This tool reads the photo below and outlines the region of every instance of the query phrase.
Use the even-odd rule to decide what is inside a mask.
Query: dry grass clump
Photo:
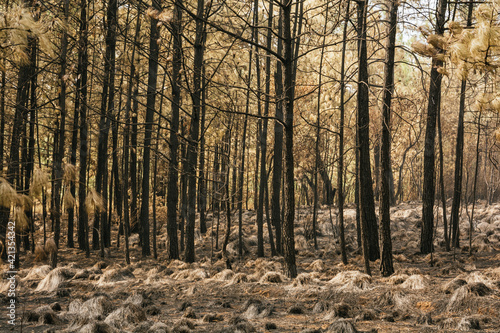
[[[330,304],[324,301],[318,301],[314,306],[312,310],[313,313],[321,313],[326,311],[330,309]]]
[[[76,331],[80,333],[118,333],[119,331],[115,328],[106,323],[105,323],[101,321],[97,321],[99,322],[95,322],[89,323],[77,329]],[[69,329],[70,332],[73,332],[74,330]]]
[[[65,314],[66,318],[71,319],[72,323],[70,327],[72,327],[76,329],[98,320],[102,320],[110,313],[114,310],[114,307],[110,300],[108,296],[102,295],[100,296],[94,297],[84,302],[79,299],[72,301],[69,305],[68,310]]]
[[[204,315],[202,319],[203,322],[219,322],[224,320],[224,316],[220,314],[209,313],[205,315]]]
[[[157,282],[161,280],[161,276],[159,273],[158,268],[155,267],[155,268],[150,269],[145,275],[146,279],[145,279],[144,283],[149,284],[153,284],[151,283]],[[134,275],[136,275],[135,273]]]
[[[167,267],[173,270],[184,270],[192,267],[191,266],[189,263],[184,262],[180,260],[175,259],[170,262]]]
[[[493,291],[487,286],[484,283],[480,282],[475,282],[468,285],[469,291],[473,294],[479,296],[486,296],[492,294]]]
[[[319,259],[318,259],[314,261],[306,268],[309,270],[320,272],[324,270],[325,268],[325,266],[323,260]]]
[[[232,270],[228,269],[224,269],[224,270],[216,274],[212,277],[213,280],[224,281],[231,281],[233,278],[235,274]]]
[[[62,321],[59,317],[50,306],[46,305],[35,310],[39,317],[37,322],[41,325],[56,325],[61,323]]]
[[[263,302],[259,300],[253,299],[249,299],[244,303],[243,308],[243,312],[242,316],[249,320],[257,318],[262,318],[270,316],[273,312],[274,309],[272,305]]]
[[[371,287],[372,279],[369,275],[362,273],[358,271],[344,271],[339,273],[333,278],[328,282],[335,285],[340,285],[339,290],[346,291],[360,291],[367,290]]]
[[[409,276],[406,274],[397,274],[393,275],[388,278],[388,283],[392,285],[399,285],[406,281],[407,280]]]
[[[397,254],[393,256],[393,259],[398,262],[407,262],[409,261],[407,257],[403,254]]]
[[[279,272],[272,271],[266,273],[260,278],[259,282],[262,283],[280,283],[285,282],[289,279]]]
[[[456,312],[467,308],[475,302],[474,296],[471,293],[467,285],[464,285],[456,290],[451,297],[446,307],[446,311],[451,312]]]
[[[499,267],[493,268],[489,268],[483,271],[484,275],[490,279],[493,280],[500,280],[500,265]]]
[[[280,262],[269,260],[267,260],[263,258],[259,258],[254,261],[252,260],[248,261],[245,265],[245,267],[250,268],[254,268],[255,272],[259,272],[262,273],[259,277],[263,275],[266,271],[279,271],[283,268]]]
[[[188,333],[195,329],[195,324],[190,320],[186,318],[182,318],[176,322],[172,330],[173,333]]]
[[[460,320],[460,321],[457,326],[457,329],[461,331],[466,331],[470,332],[472,330],[479,330],[480,328],[480,324],[478,319],[477,318],[469,317],[465,317]]]
[[[201,268],[196,268],[198,269],[186,269],[176,272],[174,272],[171,276],[172,279],[177,280],[198,281],[209,278],[209,274],[206,270]]]
[[[330,314],[333,315],[331,318],[335,317],[340,318],[350,318],[351,308],[347,303],[343,302],[341,302],[333,305],[332,310],[333,308],[333,312]]]
[[[443,330],[444,329],[452,329],[456,327],[457,325],[457,320],[454,318],[447,318],[439,322],[438,328]]]
[[[401,287],[406,289],[417,290],[423,289],[427,287],[429,283],[429,278],[420,274],[414,274],[409,277],[402,283]]]
[[[470,283],[474,283],[478,282],[487,283],[489,282],[489,279],[482,274],[481,272],[477,271],[473,272],[472,272],[467,275],[466,274],[464,278],[470,285]]]
[[[170,332],[169,327],[170,326],[162,322],[156,322],[151,326],[150,326],[147,332],[150,333],[168,333]]]
[[[36,266],[31,268],[26,276],[21,280],[25,281],[32,280],[37,280],[42,279],[48,275],[51,271],[51,267],[48,265],[44,265],[42,266]]]
[[[295,250],[304,250],[308,249],[308,244],[306,238],[302,235],[300,235],[295,238]]]
[[[135,292],[127,298],[124,303],[126,304],[131,303],[129,304],[133,304],[139,307],[143,307],[145,302],[144,300],[144,296],[140,293],[139,292]]]
[[[292,285],[294,287],[299,287],[308,285],[319,282],[319,273],[315,272],[311,273],[302,273],[298,274],[296,278],[293,280]]]
[[[466,281],[458,277],[446,283],[445,284],[442,288],[442,291],[447,294],[450,294],[454,292],[459,288],[467,284],[467,282]]]
[[[107,316],[104,322],[121,330],[133,324],[137,324],[146,320],[146,316],[144,310],[138,306],[132,303],[128,303],[112,312]]]
[[[37,308],[33,311],[29,310],[23,313],[22,322],[37,322],[41,325],[55,325],[63,323],[61,319],[49,305],[44,305]]]
[[[358,333],[358,331],[354,326],[351,321],[349,321],[345,319],[340,319],[336,320],[331,324],[329,326],[324,332],[325,333]]]
[[[247,282],[248,282],[248,278],[246,274],[244,273],[236,273],[232,278],[229,283],[229,285],[242,283]]]
[[[233,256],[235,256],[239,255],[239,242],[238,240],[234,240],[234,241],[229,242],[226,249],[229,254]],[[245,238],[242,243],[242,250],[243,254],[249,254],[250,252],[250,246],[246,240]]]
[[[418,242],[414,240],[409,241],[406,245],[407,246],[402,246],[402,250],[403,248],[406,249],[417,249],[419,246]]]
[[[108,268],[100,278],[97,283],[98,286],[106,285],[106,284],[119,282],[128,280],[129,279],[134,279],[135,277],[130,268]]]
[[[74,269],[69,269],[65,267],[59,267],[54,269],[48,273],[45,277],[38,285],[35,291],[40,292],[52,292],[59,288],[62,284],[74,276],[76,272]]]
[[[231,318],[229,321],[230,326],[218,331],[218,333],[251,333],[256,332],[256,330],[254,326],[247,320],[241,316],[238,315]]]
[[[486,234],[495,230],[494,225],[491,224],[486,222],[480,222],[477,227],[481,232]]]
[[[472,250],[475,252],[491,252],[493,249],[491,245],[487,235],[485,234],[480,234],[474,238],[472,242]]]
[[[404,268],[397,269],[395,273],[397,275],[401,274],[405,274],[409,276],[411,275],[422,274],[421,270],[419,268],[415,267],[402,267]]]
[[[392,310],[397,311],[401,313],[405,313],[414,311],[414,310],[410,296],[406,295],[406,293],[401,290],[397,289],[391,289],[382,294],[376,302],[379,307],[388,307]]]

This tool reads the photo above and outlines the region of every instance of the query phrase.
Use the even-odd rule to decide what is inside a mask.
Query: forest
[[[496,86],[500,55],[500,0],[355,0],[100,0],[0,0],[0,226],[2,331],[67,332],[411,332],[500,331],[500,95]]]

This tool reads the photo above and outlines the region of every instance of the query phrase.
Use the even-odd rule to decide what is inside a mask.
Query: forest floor
[[[233,216],[233,230],[228,248],[232,269],[228,269],[219,250],[211,250],[213,239],[210,232],[196,237],[196,263],[165,260],[165,225],[160,226],[158,260],[142,258],[136,235],[131,237],[131,266],[126,265],[123,250],[112,247],[103,259],[93,250],[89,259],[80,250],[61,247],[57,269],[52,270],[44,262],[35,262],[32,252],[21,255],[21,266],[18,275],[16,326],[7,324],[8,282],[5,275],[0,284],[0,298],[2,302],[0,332],[313,332],[442,332],[469,331],[500,332],[500,205],[476,205],[473,242],[473,256],[468,255],[468,221],[465,212],[461,224],[462,250],[447,252],[441,247],[443,232],[441,215],[437,212],[436,252],[431,256],[417,253],[420,235],[421,207],[420,203],[403,203],[391,209],[394,262],[396,273],[388,278],[380,277],[378,261],[372,263],[373,277],[363,274],[363,262],[356,243],[355,212],[353,208],[345,211],[347,241],[349,265],[341,264],[336,225],[336,210],[320,209],[318,220],[318,250],[304,236],[311,220],[310,207],[296,212],[296,240],[298,277],[291,280],[283,276],[283,266],[281,257],[271,257],[266,233],[266,258],[256,258],[256,214],[251,211],[244,212],[244,234],[245,256],[240,260],[237,255],[237,219]],[[220,216],[219,249],[223,239],[224,219]],[[217,221],[209,214],[209,226]],[[5,263],[1,271],[8,270]]]

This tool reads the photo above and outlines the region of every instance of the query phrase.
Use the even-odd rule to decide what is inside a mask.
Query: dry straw
[[[94,189],[90,189],[90,190],[87,194],[87,196],[85,202],[86,209],[88,213],[92,212],[92,210],[102,211],[104,208],[104,203],[102,198],[100,194]]]
[[[49,183],[49,178],[46,172],[35,166],[31,180],[30,187],[30,195],[33,197],[40,197],[41,194],[44,186],[45,188]]]
[[[65,191],[63,198],[63,203],[65,208],[68,209],[72,208],[75,206],[76,202],[75,198],[73,196],[70,191]]]
[[[13,202],[17,201],[17,197],[18,197],[17,193],[11,185],[4,178],[0,177],[0,206],[6,207],[10,207]]]
[[[63,181],[65,185],[69,185],[73,182],[76,182],[77,178],[77,169],[75,165],[66,163],[64,166],[64,170]]]

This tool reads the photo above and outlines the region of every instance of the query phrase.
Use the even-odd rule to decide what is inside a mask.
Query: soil
[[[318,219],[318,249],[314,249],[313,240],[308,238],[312,216],[310,208],[300,209],[296,215],[296,241],[298,277],[290,280],[284,276],[282,258],[270,254],[268,238],[266,233],[266,258],[257,258],[256,216],[252,210],[244,212],[245,255],[240,259],[238,255],[237,231],[232,231],[226,259],[215,246],[217,216],[208,215],[209,231],[212,223],[214,232],[196,236],[196,263],[188,264],[178,260],[165,260],[165,226],[161,224],[164,218],[159,214],[158,259],[142,258],[137,235],[130,236],[132,265],[126,266],[123,248],[117,249],[115,241],[103,259],[96,250],[87,259],[82,251],[63,247],[59,250],[58,267],[53,270],[44,262],[37,262],[31,252],[21,254],[21,266],[17,273],[16,326],[9,325],[6,318],[9,301],[7,276],[0,282],[2,309],[0,332],[289,332],[460,332],[467,331],[500,332],[500,205],[476,205],[472,244],[473,255],[469,257],[468,220],[465,211],[461,223],[461,248],[451,252],[444,252],[441,214],[437,214],[436,248],[432,255],[419,255],[418,243],[420,236],[421,207],[420,203],[403,203],[391,209],[394,262],[396,273],[390,277],[382,277],[379,272],[379,261],[372,262],[372,277],[363,273],[363,262],[356,238],[355,213],[353,208],[345,210],[348,257],[349,265],[341,264],[335,210],[322,207]],[[225,220],[221,215],[218,248],[222,246]],[[2,272],[8,268],[4,262]],[[116,241],[116,229],[112,235]]]

